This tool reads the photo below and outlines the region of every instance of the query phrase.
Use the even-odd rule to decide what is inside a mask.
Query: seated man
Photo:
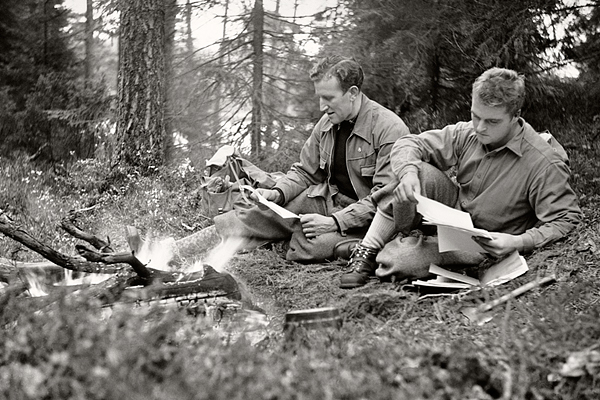
[[[373,193],[390,182],[393,178],[389,156],[392,145],[399,138],[409,133],[408,128],[396,114],[368,98],[360,89],[364,79],[362,69],[356,61],[338,56],[330,56],[320,61],[313,69],[310,76],[320,103],[320,109],[325,113],[316,125],[300,153],[300,160],[270,189],[256,189],[261,195],[295,213],[300,215],[300,219],[284,219],[265,207],[256,205],[242,206],[214,218],[216,230],[222,238],[241,237],[247,239],[247,248],[266,242],[291,239],[286,259],[305,262],[331,259],[334,255],[334,246],[348,237],[362,237],[375,214],[376,208],[371,199]]]
[[[421,221],[416,211],[416,193],[470,213],[474,226],[491,232],[492,239],[474,238],[481,247],[493,257],[500,257],[514,251],[527,252],[543,246],[564,236],[580,222],[582,215],[576,195],[569,184],[570,172],[565,159],[557,152],[527,123],[520,116],[525,90],[524,78],[512,70],[493,68],[483,73],[475,82],[472,90],[471,121],[448,126],[440,130],[433,130],[401,138],[394,145],[390,156],[396,180],[372,196],[378,208],[372,224],[360,245],[356,247],[349,263],[351,271],[341,276],[341,288],[354,288],[364,285],[376,270],[379,251],[398,233],[406,236]],[[456,185],[443,172],[456,166]]]

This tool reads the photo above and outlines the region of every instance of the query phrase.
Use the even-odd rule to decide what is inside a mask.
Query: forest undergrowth
[[[427,297],[406,283],[371,283],[357,290],[338,289],[339,276],[345,271],[342,260],[309,266],[286,261],[280,244],[233,256],[226,268],[243,286],[265,318],[244,333],[246,321],[230,322],[188,312],[185,308],[152,306],[100,308],[95,298],[64,293],[54,304],[42,308],[22,295],[8,299],[0,308],[0,397],[8,399],[490,399],[600,399],[600,275],[598,271],[600,207],[599,146],[591,140],[594,133],[573,127],[554,132],[569,152],[573,181],[585,214],[584,222],[566,239],[527,256],[529,272],[497,288]],[[81,210],[81,227],[102,237],[108,237],[115,248],[126,249],[124,226],[135,225],[147,236],[183,238],[211,224],[201,207],[199,187],[202,167],[163,168],[154,178],[110,171],[104,163],[90,159],[59,167],[40,167],[21,155],[11,159],[1,158],[0,203],[1,211],[38,239],[63,252],[72,253],[76,241],[56,226],[70,210]],[[344,321],[341,329],[310,330],[292,338],[283,334],[283,318],[287,311],[319,307],[339,307]],[[557,282],[533,290],[493,309],[493,319],[481,325],[469,323],[459,309],[495,299],[533,279],[555,273]],[[41,260],[39,255],[0,234],[0,256],[21,261]]]

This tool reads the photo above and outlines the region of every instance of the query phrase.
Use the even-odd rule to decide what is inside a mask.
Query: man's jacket
[[[360,200],[332,214],[340,226],[341,231],[368,226],[377,210],[371,199],[371,194],[391,181],[393,176],[390,164],[390,153],[393,143],[402,136],[409,134],[409,130],[401,118],[390,110],[371,100],[366,95],[361,94],[361,106],[352,132],[346,143],[346,162],[351,183]],[[313,197],[322,196],[329,202],[334,195],[338,193],[337,188],[329,184],[335,140],[335,128],[325,113],[316,125],[300,153],[300,161],[294,164],[285,176],[277,181],[274,187],[281,190],[286,203],[308,188],[308,195]]]

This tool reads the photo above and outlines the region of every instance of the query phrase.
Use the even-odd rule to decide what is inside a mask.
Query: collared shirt
[[[388,183],[393,179],[389,156],[392,145],[400,137],[409,134],[409,130],[399,116],[361,93],[361,106],[352,132],[346,143],[346,162],[350,181],[359,199],[358,201],[332,214],[343,232],[349,229],[369,226],[377,208],[371,200],[371,194]],[[309,187],[309,196],[331,197],[337,193],[337,189],[331,186],[330,182],[335,140],[334,126],[325,113],[314,127],[310,136],[301,151],[299,162],[295,163],[283,178],[277,181],[274,188],[280,190],[288,202]]]
[[[569,183],[570,171],[564,159],[523,119],[519,119],[519,127],[512,139],[505,145],[491,152],[477,140],[472,122],[464,122],[400,139],[393,147],[391,155],[393,172],[400,178],[411,169],[417,168],[421,162],[427,162],[444,171],[456,166],[456,178],[459,188],[457,207],[470,214],[475,226],[489,231],[521,235],[526,251],[541,247],[564,236],[580,222],[582,216],[577,197]]]

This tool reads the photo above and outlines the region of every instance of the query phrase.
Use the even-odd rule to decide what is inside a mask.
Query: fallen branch
[[[103,252],[115,252],[110,246],[110,240],[105,241],[92,234],[87,233],[83,231],[75,225],[75,221],[78,211],[71,211],[68,217],[63,218],[61,221],[61,227],[68,233],[74,237],[87,242],[91,244],[95,248]]]
[[[48,260],[64,268],[75,271],[91,273],[100,273],[113,274],[123,270],[123,266],[108,266],[102,263],[85,261],[79,258],[72,257],[57,251],[36,239],[12,221],[4,213],[0,217],[0,232],[14,240],[19,242],[33,251],[38,253]]]
[[[141,278],[150,278],[152,274],[150,270],[138,259],[134,255],[133,253],[100,253],[88,248],[83,245],[75,245],[76,249],[79,255],[92,262],[106,264],[129,264]]]

